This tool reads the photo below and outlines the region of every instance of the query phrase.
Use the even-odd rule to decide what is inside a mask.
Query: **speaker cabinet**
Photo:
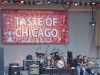
[[[23,66],[24,70],[29,70],[29,65],[31,64],[35,64],[35,61],[33,60],[23,60]]]
[[[0,61],[0,75],[4,75],[4,60],[2,58]]]
[[[72,58],[72,52],[67,52],[67,56],[68,58]]]
[[[14,64],[9,64],[9,75],[20,75],[20,71],[19,64],[13,63]]]
[[[73,67],[73,59],[72,52],[67,52],[67,61],[68,67]]]
[[[31,65],[29,65],[29,75],[34,75],[32,74],[36,75],[39,75],[39,65],[33,64]]]
[[[0,60],[3,60],[4,58],[4,48],[0,47]]]

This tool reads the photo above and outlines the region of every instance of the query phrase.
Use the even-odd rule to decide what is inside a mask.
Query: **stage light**
[[[8,2],[5,0],[3,0],[3,4],[6,4]]]
[[[40,1],[37,1],[37,4],[40,4]]]
[[[34,0],[32,2],[33,6],[34,5],[36,4]]]
[[[95,5],[95,2],[92,2],[93,5]]]
[[[12,0],[8,0],[8,3],[12,2],[10,1]]]
[[[23,4],[24,2],[25,1],[20,1],[20,4]]]
[[[84,5],[87,6],[87,2],[85,2]]]
[[[65,4],[68,5],[71,3],[68,1],[66,1]]]
[[[75,6],[79,4],[77,3],[76,1],[74,4]]]
[[[60,4],[62,4],[60,5],[67,3],[63,0],[61,0]]]
[[[100,3],[98,3],[98,6],[100,6]]]
[[[93,26],[97,23],[93,21],[93,22],[88,23]]]
[[[90,2],[89,5],[92,6],[92,2]]]
[[[51,0],[51,4],[55,4],[55,1],[53,0]]]
[[[79,2],[79,5],[82,6],[84,4],[81,2]]]
[[[73,5],[73,1],[71,1],[70,0],[69,5]]]
[[[19,4],[19,2],[15,2],[15,4]]]
[[[13,0],[11,1],[14,3],[17,1]]]
[[[27,4],[26,0],[25,2],[24,0],[24,4]]]
[[[96,1],[96,3],[99,7],[100,5],[100,1]]]
[[[12,0],[12,2],[16,4],[20,4],[20,0]]]
[[[7,4],[7,1],[4,1],[3,4]]]
[[[56,0],[55,3],[55,4],[59,4],[59,0]]]
[[[46,4],[45,0],[44,2],[43,0],[43,5]]]
[[[28,2],[29,6],[31,3],[29,0]]]
[[[96,2],[93,1],[88,4],[91,6],[93,5],[96,6]]]
[[[50,0],[47,0],[47,3],[50,4],[51,3]]]

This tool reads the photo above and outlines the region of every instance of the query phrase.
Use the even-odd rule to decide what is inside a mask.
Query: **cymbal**
[[[40,53],[36,52],[37,55],[46,55],[44,53]]]
[[[53,52],[51,53],[49,54],[51,55],[56,53],[57,52]]]
[[[66,53],[62,53],[60,54],[64,54]]]

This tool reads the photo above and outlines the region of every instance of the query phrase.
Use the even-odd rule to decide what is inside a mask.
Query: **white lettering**
[[[53,18],[53,26],[55,26],[57,22],[57,18]]]
[[[43,18],[38,18],[38,24],[39,26],[43,26],[42,21],[43,23]]]
[[[20,19],[19,17],[15,17],[16,23],[17,26],[21,24],[19,24],[20,22],[19,23]]]
[[[40,36],[44,37],[44,35],[42,29],[39,29],[38,36],[39,38]]]
[[[43,31],[42,29],[37,29],[25,28],[27,29],[23,28],[17,28],[15,32],[16,36],[19,37],[26,37],[24,36],[29,37],[45,37],[43,36],[48,37],[57,37],[58,35],[58,33],[56,29],[51,29],[53,30],[47,29]]]
[[[31,18],[35,21],[33,21],[33,25],[36,25],[36,22],[37,18]]]
[[[20,32],[21,32],[21,28],[17,28],[15,32],[15,34],[17,37],[21,37],[22,36],[17,33]]]
[[[31,26],[32,25],[31,18],[30,16],[28,19],[27,17],[27,19],[28,24],[26,25]]]
[[[20,25],[25,25],[26,27],[26,21],[23,17],[20,21]]]
[[[58,33],[56,29],[53,29],[51,32],[52,37],[57,37]]]
[[[57,18],[46,18],[44,21],[43,18],[36,18],[30,17],[26,18],[22,17],[23,18],[17,17],[15,17],[17,27],[19,24],[20,26],[23,25],[27,26],[25,25],[30,26],[34,25],[37,26],[35,25],[42,26],[43,26],[43,23],[47,25],[45,26],[55,26],[57,23]]]
[[[52,19],[51,18],[47,18],[46,20],[46,24],[47,26],[51,26],[52,24]]]
[[[34,31],[37,31],[37,29],[33,29],[32,31],[32,35],[33,37],[37,37],[38,36],[34,34]]]
[[[28,28],[24,29],[26,28],[22,28],[22,37],[26,37],[23,35],[25,34],[27,38],[28,36]]]
[[[51,36],[50,33],[50,29],[46,29],[44,33],[46,37],[50,37]]]

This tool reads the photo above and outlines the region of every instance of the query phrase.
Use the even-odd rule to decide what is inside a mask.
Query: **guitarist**
[[[87,67],[89,62],[90,61],[88,61],[86,56],[83,56],[83,65],[88,73],[90,74],[88,75],[92,75],[92,73],[90,69],[90,68]]]
[[[81,55],[78,55],[77,58],[77,68],[76,66],[78,73],[78,75],[81,75],[81,71],[82,71],[82,75],[86,75],[85,72],[86,74],[86,70],[83,66],[83,60]]]

